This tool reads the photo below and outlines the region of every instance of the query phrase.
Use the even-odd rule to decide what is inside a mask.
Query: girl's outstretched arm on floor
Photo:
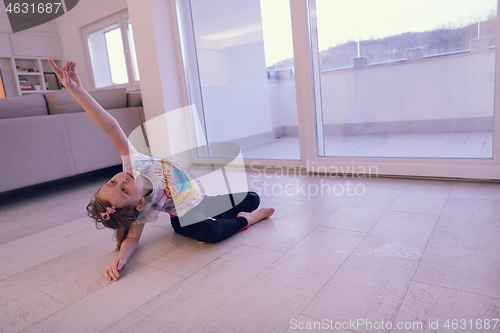
[[[69,61],[65,61],[60,70],[52,60],[48,60],[50,65],[63,84],[91,118],[108,136],[118,151],[120,155],[127,155],[135,151],[133,147],[129,142],[127,137],[114,117],[109,114],[83,87],[76,71],[76,63]]]
[[[119,251],[117,259],[110,263],[105,273],[105,277],[109,280],[113,280],[114,281],[118,280],[120,276],[119,271],[125,266],[129,259],[135,251],[141,237],[144,226],[144,224],[132,224],[128,233],[125,239],[122,243]]]

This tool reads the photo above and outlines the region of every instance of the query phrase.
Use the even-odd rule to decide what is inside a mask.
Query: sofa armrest
[[[127,95],[127,106],[130,107],[143,107],[142,98],[141,92],[128,92]]]
[[[6,119],[0,119],[0,152],[2,156],[0,160],[0,192],[6,191],[75,175],[75,171],[64,116],[40,116]]]

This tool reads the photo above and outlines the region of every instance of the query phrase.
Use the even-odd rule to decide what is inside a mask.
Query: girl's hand
[[[71,61],[66,61],[62,66],[60,70],[54,62],[55,61],[49,60],[49,64],[52,68],[62,83],[67,89],[71,91],[81,89],[82,85],[76,71],[76,63]]]
[[[117,281],[120,276],[119,272],[118,271],[122,269],[126,265],[127,261],[126,260],[122,258],[118,258],[118,259],[111,262],[107,269],[105,273],[106,278],[110,281]]]

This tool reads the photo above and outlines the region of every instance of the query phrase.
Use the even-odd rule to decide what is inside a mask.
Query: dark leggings
[[[171,223],[174,230],[178,234],[208,243],[215,243],[223,240],[233,235],[249,224],[245,217],[236,217],[239,212],[252,212],[260,205],[260,199],[257,193],[253,192],[244,193],[237,193],[229,195],[207,196],[194,208],[180,218],[176,216],[171,216]]]

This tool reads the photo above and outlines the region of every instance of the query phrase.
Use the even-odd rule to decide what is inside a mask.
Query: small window
[[[125,11],[94,23],[82,29],[92,69],[93,82],[95,88],[101,88],[120,85],[125,86],[131,86],[138,85],[139,77],[137,62],[131,24],[126,11]]]

